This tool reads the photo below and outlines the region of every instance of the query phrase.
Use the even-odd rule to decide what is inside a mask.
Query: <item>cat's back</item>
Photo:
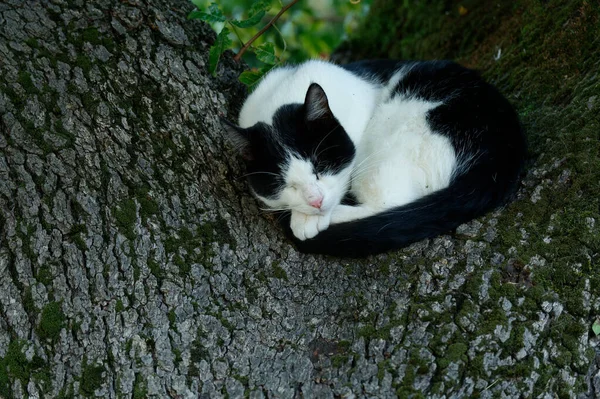
[[[239,118],[239,125],[244,128],[250,127],[259,122],[272,125],[275,112],[282,106],[288,104],[303,104],[309,85],[316,82],[321,86],[327,95],[331,110],[354,141],[362,132],[371,115],[381,89],[380,85],[363,78],[337,65],[324,61],[312,60],[295,66],[286,66],[277,68],[268,73],[260,82],[244,103]]]

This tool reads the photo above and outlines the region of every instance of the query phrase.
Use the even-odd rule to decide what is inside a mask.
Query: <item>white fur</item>
[[[295,235],[302,240],[316,236],[319,232],[324,230],[329,226],[332,212],[340,203],[348,188],[352,170],[352,163],[346,168],[336,174],[324,173],[318,177],[313,174],[313,167],[310,163],[291,154],[287,154],[289,161],[285,169],[285,175],[284,179],[287,185],[281,192],[279,198],[273,199],[257,196],[262,201],[272,209],[292,209],[291,227]],[[310,201],[316,197],[322,198],[322,204],[320,209],[310,206]]]
[[[370,82],[361,79],[336,65],[322,61],[312,60],[295,67],[286,67],[275,69],[265,76],[243,105],[239,118],[239,125],[243,128],[251,127],[258,122],[262,122],[272,125],[272,118],[277,109],[283,105],[293,103],[303,104],[310,83],[318,83],[324,90],[328,98],[330,109],[351,138],[355,143],[359,141],[372,114],[381,91],[381,87]]]
[[[364,218],[388,209],[409,203],[423,196],[448,186],[453,173],[457,167],[456,154],[448,138],[432,132],[426,120],[427,112],[441,104],[420,100],[412,97],[394,96],[393,90],[406,73],[406,69],[398,71],[385,86],[362,79],[335,65],[319,61],[310,61],[297,67],[280,68],[268,74],[250,96],[242,108],[239,120],[240,127],[249,127],[258,122],[272,123],[272,116],[281,105],[291,103],[303,103],[310,84],[314,82],[322,86],[328,98],[330,108],[356,146],[356,159],[343,171],[336,175],[326,174],[317,178],[310,163],[291,154],[285,170],[286,187],[277,200],[258,197],[273,209],[292,209],[291,227],[294,234],[301,240],[312,238],[332,224]],[[339,204],[350,183],[351,189],[361,206],[344,206]],[[320,195],[324,199],[320,209],[309,206],[309,202]]]
[[[452,145],[447,137],[432,132],[426,121],[426,113],[440,104],[409,98],[397,97],[378,106],[367,127],[368,132],[357,147],[356,164],[352,177],[352,192],[361,204],[372,209],[374,213],[409,203],[434,191],[447,187],[456,165],[456,156]],[[334,223],[351,220],[351,216],[343,220],[335,219]]]

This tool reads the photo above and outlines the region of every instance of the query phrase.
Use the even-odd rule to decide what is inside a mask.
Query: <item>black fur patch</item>
[[[345,168],[353,160],[355,153],[354,145],[339,122],[331,116],[310,121],[306,118],[305,104],[288,104],[280,107],[274,115],[272,127],[260,122],[245,130],[253,156],[251,161],[247,161],[247,168],[249,184],[256,193],[264,197],[276,199],[284,183],[284,169],[288,161],[288,155],[291,154],[313,162],[315,174],[328,172],[334,174]]]

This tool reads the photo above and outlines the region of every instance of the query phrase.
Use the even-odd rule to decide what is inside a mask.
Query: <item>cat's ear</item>
[[[245,129],[241,128],[224,118],[220,118],[221,124],[223,128],[226,133],[226,136],[240,154],[244,160],[249,161],[253,160],[254,158],[251,148],[251,144],[246,132]]]
[[[309,87],[306,96],[304,106],[305,106],[306,118],[307,121],[314,121],[320,119],[333,118],[333,114],[329,106],[328,100],[324,90],[318,83],[312,83]]]

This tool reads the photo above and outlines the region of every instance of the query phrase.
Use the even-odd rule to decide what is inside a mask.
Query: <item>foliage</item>
[[[295,4],[290,8],[267,30],[250,45],[250,52],[244,53],[244,60],[253,68],[241,74],[240,81],[248,86],[252,86],[260,77],[274,66],[284,62],[298,62],[311,58],[327,58],[332,51],[357,28],[361,18],[368,11],[371,0],[318,0],[304,0]],[[277,15],[281,9],[292,3],[272,0],[222,0],[212,3],[208,0],[191,0],[196,9],[188,15],[188,19],[199,19],[208,23],[218,32],[217,38],[210,52],[209,69],[214,76],[221,53],[230,48],[237,52]]]

